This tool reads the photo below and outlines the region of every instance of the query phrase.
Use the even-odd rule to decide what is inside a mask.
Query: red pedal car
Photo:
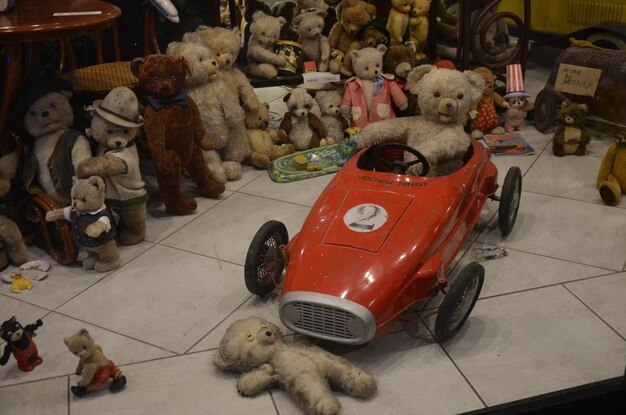
[[[419,300],[435,297],[440,291],[445,294],[437,312],[435,333],[439,340],[446,340],[458,331],[469,315],[480,293],[484,278],[484,267],[474,262],[463,268],[448,288],[446,273],[476,223],[487,198],[499,200],[499,228],[504,236],[511,231],[516,219],[520,201],[522,181],[520,168],[513,167],[508,171],[500,197],[496,197],[497,169],[490,159],[490,151],[472,139],[463,168],[448,176],[430,178],[403,174],[410,165],[422,162],[424,176],[428,169],[427,159],[413,148],[399,144],[382,144],[365,149],[353,156],[326,187],[311,210],[300,232],[289,241],[285,225],[276,221],[268,222],[260,228],[250,244],[245,265],[245,282],[249,291],[260,296],[268,294],[279,284],[286,268],[278,312],[283,323],[293,331],[317,338],[345,344],[363,344],[384,333],[405,311]],[[415,155],[417,160],[405,164],[402,157],[405,150]]]

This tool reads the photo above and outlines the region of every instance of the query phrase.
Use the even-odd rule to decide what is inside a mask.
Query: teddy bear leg
[[[335,387],[349,395],[360,398],[369,398],[377,391],[377,383],[374,377],[355,366],[345,361],[337,359],[332,366],[331,372],[329,375],[329,382]]]
[[[20,231],[15,222],[3,216],[0,216],[0,237],[7,247],[7,255],[12,262],[16,265],[21,265],[28,261],[28,252]]]
[[[512,124],[507,121],[504,125],[504,128],[506,132],[511,133],[515,131],[515,127]]]
[[[265,169],[269,166],[270,162],[270,158],[266,155],[259,153],[255,151],[252,151],[250,159],[250,163],[255,167],[259,169]]]
[[[622,194],[621,187],[619,183],[613,174],[610,174],[607,179],[607,180],[600,184],[599,189],[600,195],[604,203],[610,206],[615,206],[619,203]]]
[[[338,400],[334,397],[326,380],[316,375],[313,376],[307,373],[302,373],[290,384],[286,386],[292,396],[299,398],[304,404],[307,414],[324,415],[334,415],[340,412],[341,406]]]
[[[115,240],[111,240],[99,246],[89,248],[89,250],[97,256],[94,267],[95,271],[100,272],[106,272],[118,268],[121,264],[118,250],[116,244]]]
[[[282,145],[273,145],[271,150],[270,159],[272,160],[295,152],[295,148],[294,148],[293,144],[284,144]]]
[[[341,62],[335,59],[330,61],[329,62],[328,69],[331,73],[335,74],[340,73],[341,66],[342,66]]]
[[[189,174],[192,179],[196,184],[200,192],[204,197],[211,198],[217,197],[225,191],[225,186],[214,178],[214,177],[208,169],[200,149],[196,148],[190,162],[186,167]]]
[[[221,183],[225,183],[227,181],[227,177],[223,167],[220,155],[217,151],[211,150],[213,151],[202,151],[209,170],[213,175],[217,181]]]
[[[157,181],[160,195],[163,202],[168,213],[178,215],[184,215],[193,213],[197,207],[197,203],[194,198],[188,198],[183,196],[180,190],[180,164],[179,162],[175,164],[177,168],[173,174],[161,172],[157,169],[156,174]]]
[[[583,156],[587,154],[586,147],[587,146],[583,143],[581,143],[577,149],[575,153],[578,156]]]
[[[226,178],[230,181],[237,180],[241,179],[242,175],[242,168],[241,164],[233,161],[226,161],[221,163],[222,167],[224,170]]]
[[[274,65],[265,63],[261,63],[259,64],[258,64],[255,71],[255,75],[268,79],[273,79],[277,77],[278,73],[276,68]]]
[[[116,209],[120,217],[120,227],[119,242],[123,245],[133,245],[141,242],[145,239],[146,227],[146,203],[142,201],[142,203],[125,206]]]
[[[525,128],[525,121],[523,121],[515,128],[519,131],[523,131]]]
[[[563,145],[561,144],[553,143],[553,152],[555,156],[560,157],[567,155],[567,153],[566,153]]]
[[[82,265],[84,269],[89,270],[93,270],[95,266],[96,259],[96,255],[89,252],[88,251],[88,256],[82,261]]]

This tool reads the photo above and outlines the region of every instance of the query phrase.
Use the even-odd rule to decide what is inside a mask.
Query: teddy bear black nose
[[[115,145],[118,147],[122,147],[120,146],[124,143],[121,141],[115,141]]]
[[[49,116],[49,112],[47,111],[43,111],[40,115],[45,118],[45,117]]]
[[[375,75],[378,75],[380,73],[378,72],[380,71],[376,70],[374,71]]]
[[[231,59],[226,59],[226,64],[229,65],[231,61],[229,60]]]
[[[272,336],[272,332],[268,330],[268,331],[265,332],[266,336],[270,337]]]
[[[446,108],[451,108],[452,106],[452,104],[450,103],[446,103]]]

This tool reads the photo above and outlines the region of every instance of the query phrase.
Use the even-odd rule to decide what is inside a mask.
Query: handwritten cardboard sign
[[[555,90],[560,92],[578,95],[589,96],[594,96],[603,70],[599,69],[566,64],[560,64],[555,85]]]

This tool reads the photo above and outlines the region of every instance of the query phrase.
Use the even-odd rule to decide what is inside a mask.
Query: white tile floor
[[[183,217],[167,217],[159,204],[150,204],[147,241],[137,246],[122,248],[123,267],[106,275],[84,272],[81,268],[55,266],[46,280],[36,282],[32,291],[12,295],[7,284],[0,285],[0,320],[15,314],[24,325],[42,317],[44,323],[36,340],[45,363],[29,373],[19,372],[13,360],[0,369],[0,411],[3,415],[110,414],[296,414],[300,411],[283,391],[274,390],[251,399],[237,396],[235,375],[218,373],[209,363],[225,328],[236,319],[257,314],[279,323],[276,292],[261,300],[248,294],[243,281],[243,264],[249,242],[259,226],[271,218],[283,221],[292,235],[298,231],[315,200],[332,177],[328,176],[290,184],[274,184],[265,172],[246,168],[243,179],[227,184],[227,190],[219,200],[200,199],[197,213]],[[483,263],[487,273],[481,297],[465,326],[453,339],[439,345],[424,326],[411,336],[401,329],[356,350],[340,349],[344,356],[372,372],[379,380],[379,392],[371,401],[360,401],[339,395],[345,414],[406,414],[413,413],[442,414],[457,413],[621,375],[626,361],[626,226],[625,201],[615,208],[603,206],[594,185],[597,168],[611,139],[593,140],[589,156],[557,159],[550,151],[551,134],[542,134],[530,127],[523,135],[536,150],[536,156],[494,159],[501,172],[516,164],[524,172],[524,189],[518,221],[512,233],[504,240],[492,226],[497,205],[488,202],[480,224],[487,225],[475,230],[459,258],[461,265],[469,261],[468,248],[503,245],[509,249],[509,257]],[[81,327],[87,327],[107,354],[121,366],[130,381],[124,391],[114,395],[105,390],[78,400],[68,390],[77,380],[74,359],[61,340]],[[279,117],[283,115],[285,87],[257,91]],[[526,88],[534,96],[543,86],[547,72],[535,69],[527,74]],[[33,248],[31,256],[47,259],[43,252]]]

